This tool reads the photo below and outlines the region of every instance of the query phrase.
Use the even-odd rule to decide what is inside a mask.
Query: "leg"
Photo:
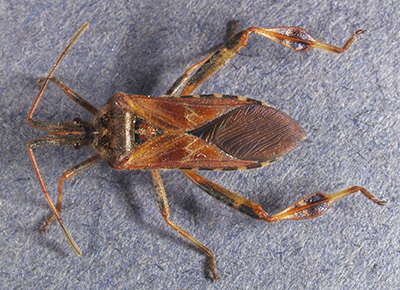
[[[174,83],[171,87],[166,93],[166,95],[169,95],[174,96],[178,94],[179,90],[180,90],[185,86],[188,81],[190,77],[190,74],[201,67],[213,54],[210,54],[210,55],[188,68]],[[239,21],[233,21],[230,26],[231,26],[229,39],[233,37],[236,33],[237,23],[238,25]]]
[[[82,107],[92,114],[96,115],[98,111],[98,109],[94,107],[94,106],[84,99],[70,88],[66,86],[55,77],[51,77],[50,79],[49,77],[49,81],[57,85],[64,93],[66,95],[75,102]],[[46,78],[44,78],[39,81],[39,87],[42,87],[46,80]]]
[[[300,28],[294,27],[264,28],[251,27],[246,30],[238,33],[231,38],[218,50],[194,66],[196,66],[190,72],[197,68],[196,65],[200,66],[195,74],[191,78],[187,75],[188,71],[177,80],[173,87],[176,91],[174,93],[181,88],[183,89],[180,95],[189,95],[201,84],[205,81],[223,66],[237,53],[246,45],[248,39],[253,32],[268,38],[278,43],[299,51],[304,51],[311,47],[315,47],[339,54],[347,50],[354,42],[357,36],[363,33],[362,29],[355,32],[342,48],[317,41],[304,30]],[[175,86],[175,85],[179,80],[179,86]]]
[[[387,201],[379,200],[365,189],[358,186],[354,186],[335,194],[328,196],[321,193],[313,194],[294,204],[281,212],[274,215],[270,216],[258,205],[244,197],[240,196],[240,195],[222,187],[217,184],[210,181],[199,175],[193,171],[185,170],[181,170],[195,185],[210,195],[226,204],[254,218],[271,222],[289,219],[296,220],[316,217],[322,215],[334,201],[351,194],[360,191],[369,199],[379,205],[384,205]]]
[[[44,122],[34,122],[33,118],[32,117],[41,98],[50,80],[53,76],[56,70],[69,51],[70,51],[77,41],[87,28],[89,24],[90,23],[85,23],[75,34],[68,44],[64,51],[63,51],[51,70],[48,75],[44,80],[41,85],[41,88],[31,109],[28,115],[27,120],[28,124],[34,127],[36,127],[40,129],[46,129],[46,126],[42,126],[47,124]]]
[[[84,161],[75,166],[63,173],[59,180],[58,193],[58,197],[56,207],[57,213],[58,211],[59,215],[62,209],[62,201],[63,183],[77,174],[88,168],[96,163],[101,160],[101,159],[100,155],[95,155]],[[56,218],[55,214],[53,213],[48,219],[41,229],[42,231],[46,232],[46,231],[48,227]]]
[[[207,247],[191,236],[185,231],[175,224],[169,220],[169,208],[165,190],[163,184],[161,177],[158,170],[151,170],[154,184],[156,189],[157,199],[158,204],[162,215],[163,215],[165,222],[175,230],[189,240],[198,247],[209,257],[210,261],[210,269],[212,274],[214,280],[220,279],[219,278],[216,272],[215,258],[213,252]]]
[[[63,231],[63,232],[69,243],[76,253],[80,256],[82,255],[81,252],[61,218],[58,211],[54,205],[48,193],[41,174],[38,167],[36,160],[33,153],[33,148],[38,146],[51,145],[59,145],[60,141],[56,139],[47,137],[49,138],[44,138],[36,139],[32,141],[28,144],[28,151],[31,161],[33,165],[38,179],[43,192],[53,213],[53,214],[59,223]],[[97,158],[100,159],[100,157]]]
[[[178,78],[167,92],[166,95],[169,95],[174,96],[178,94],[179,90],[180,90],[185,86],[189,79],[191,73],[200,68],[212,55],[212,54],[190,67]]]

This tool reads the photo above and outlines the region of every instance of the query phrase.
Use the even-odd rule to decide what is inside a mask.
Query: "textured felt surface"
[[[0,1],[0,121],[2,133],[0,152],[0,289],[396,289],[400,288],[399,201],[399,75],[400,47],[399,1],[294,1],[290,0],[222,1],[61,1]],[[247,47],[211,79],[199,88],[195,93],[221,93],[242,95],[264,101],[291,115],[308,132],[307,140],[296,150],[274,164],[259,170],[236,172],[204,173],[207,177],[259,203],[267,212],[276,213],[311,193],[320,191],[333,193],[356,184],[364,186],[377,196],[388,200],[387,206],[379,207],[358,193],[338,202],[320,218],[303,221],[290,221],[268,224],[254,220],[215,201],[197,188],[176,171],[162,172],[171,207],[171,219],[214,250],[221,281],[214,283],[209,280],[205,255],[165,225],[157,206],[149,172],[114,172],[103,162],[80,174],[65,184],[64,210],[62,216],[83,253],[80,259],[71,249],[56,223],[45,236],[39,229],[50,213],[26,151],[26,144],[45,133],[27,126],[26,117],[37,93],[36,85],[39,78],[46,75],[70,38],[85,21],[92,23],[55,75],[100,109],[115,92],[162,95],[187,66],[206,56],[227,39],[229,22],[239,20],[239,29],[255,26],[267,27],[295,25],[304,28],[317,39],[341,46],[358,28],[366,30],[350,50],[340,56],[315,49],[299,54],[259,36],[252,37]],[[55,199],[58,179],[64,171],[93,154],[91,149],[77,150],[59,147],[43,147],[34,151],[51,195]],[[91,117],[51,85],[35,115],[37,119],[57,121]]]

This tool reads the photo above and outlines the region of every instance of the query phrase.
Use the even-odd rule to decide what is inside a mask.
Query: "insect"
[[[113,168],[119,170],[150,170],[154,182],[158,206],[166,223],[202,250],[209,259],[209,267],[214,280],[218,279],[214,255],[211,250],[169,219],[169,206],[159,169],[178,169],[197,186],[208,194],[229,206],[251,217],[268,222],[290,219],[298,220],[316,217],[324,213],[333,202],[343,197],[359,191],[378,205],[384,205],[386,201],[378,199],[364,188],[358,186],[354,186],[329,196],[319,193],[312,194],[275,215],[268,215],[260,206],[236,193],[222,187],[198,174],[193,170],[242,170],[262,167],[280,158],[298,146],[306,137],[304,130],[288,115],[260,101],[238,96],[213,94],[209,95],[190,95],[195,89],[223,66],[246,45],[248,39],[253,32],[297,51],[304,51],[311,47],[319,48],[336,53],[341,53],[347,50],[363,31],[356,31],[342,48],[317,41],[301,28],[293,27],[264,28],[252,27],[235,34],[218,50],[187,69],[176,81],[167,92],[165,96],[156,97],[118,93],[111,98],[100,111],[53,76],[61,62],[90,24],[86,22],[72,38],[45,79],[41,79],[39,92],[27,118],[28,124],[36,128],[47,131],[47,136],[33,140],[28,145],[28,152],[43,192],[52,211],[51,215],[43,226],[43,232],[55,219],[59,223],[66,238],[76,253],[81,257],[81,252],[61,218],[63,187],[64,182],[103,159]],[[69,145],[78,148],[85,146],[91,146],[97,154],[64,172],[59,180],[57,204],[53,203],[46,188],[33,153],[33,148],[46,145]],[[46,122],[33,119],[33,115],[42,96],[50,81],[54,83],[71,99],[93,115],[94,119],[90,121],[75,119],[70,122]]]

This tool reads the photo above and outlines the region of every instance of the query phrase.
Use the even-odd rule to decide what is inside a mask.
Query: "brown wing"
[[[231,169],[236,169],[240,167],[256,167],[259,163],[255,161],[249,161],[237,159],[220,150],[214,146],[195,136],[183,133],[183,134],[166,133],[146,143],[136,149],[130,157],[126,165],[125,169],[132,169],[130,170],[142,169],[222,169],[226,170]]]
[[[272,107],[265,106],[258,104],[250,104],[233,110],[226,114],[188,133],[198,136],[198,137],[219,148],[230,155],[242,160],[252,160],[260,162],[271,161],[276,159],[286,154],[295,148],[305,139],[306,135],[303,129],[291,118],[284,113]]]
[[[242,97],[225,95],[199,95],[174,97],[170,96],[158,97],[153,97],[137,95],[129,95],[121,94],[129,107],[133,112],[154,125],[166,131],[180,131],[182,132],[195,129],[204,124],[219,117],[224,115],[234,109],[245,105],[259,103],[261,102]]]
[[[120,94],[114,100],[118,100],[134,114],[142,118],[147,122],[161,129],[161,135],[148,140],[133,150],[122,167],[129,169],[183,168],[202,169],[230,169],[258,167],[273,161],[289,152],[300,144],[305,138],[305,134],[302,128],[290,117],[276,109],[257,101],[241,97],[220,95],[209,95],[178,97],[151,97]]]

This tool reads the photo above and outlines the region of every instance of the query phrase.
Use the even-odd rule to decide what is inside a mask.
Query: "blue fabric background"
[[[396,289],[400,288],[399,201],[399,74],[400,46],[399,1],[290,1],[261,0],[249,1],[106,1],[19,1],[0,1],[0,121],[2,133],[0,152],[0,289]],[[221,281],[214,283],[207,278],[207,264],[203,254],[165,224],[159,212],[149,172],[115,172],[102,162],[65,183],[64,210],[61,215],[84,254],[79,258],[71,249],[57,224],[52,225],[46,236],[39,229],[50,213],[26,151],[26,144],[44,133],[27,126],[26,117],[38,91],[36,85],[39,78],[46,75],[71,37],[85,21],[92,23],[55,75],[100,109],[115,92],[161,95],[187,67],[209,54],[226,40],[228,23],[234,20],[240,21],[239,30],[252,26],[270,27],[291,25],[304,28],[317,39],[340,46],[358,29],[366,30],[350,50],[340,56],[317,50],[298,53],[258,36],[252,36],[247,47],[194,93],[221,93],[242,95],[264,101],[289,114],[302,125],[307,133],[307,140],[296,150],[274,164],[259,170],[236,172],[206,172],[205,176],[259,203],[268,213],[276,213],[313,192],[333,193],[356,184],[365,187],[378,196],[388,200],[387,206],[379,207],[359,194],[340,200],[320,218],[303,221],[290,221],[268,224],[254,220],[215,201],[186,180],[180,172],[169,171],[162,172],[170,203],[172,220],[214,250]],[[51,195],[55,200],[58,179],[64,171],[93,154],[91,149],[76,150],[59,147],[43,147],[34,151]],[[90,116],[51,85],[35,115],[37,119],[59,121]]]

